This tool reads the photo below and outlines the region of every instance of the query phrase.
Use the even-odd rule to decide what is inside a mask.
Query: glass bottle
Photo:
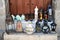
[[[8,29],[9,30],[13,30],[12,23],[13,22],[9,22]]]
[[[16,32],[22,32],[22,25],[21,21],[18,21],[16,25]]]
[[[36,30],[37,34],[39,32],[41,32],[41,27],[39,22],[41,21],[39,19],[36,23]]]
[[[49,3],[48,8],[48,14],[51,15],[52,15],[52,7]]]
[[[46,10],[44,13],[44,19],[47,20],[48,20],[48,14]]]
[[[13,21],[11,16],[10,15],[6,17],[6,32],[8,32],[8,33],[12,31],[13,30],[12,21]]]
[[[14,18],[14,25],[13,29],[16,31],[17,20],[18,19]]]
[[[42,8],[39,12],[39,18],[42,22],[43,16],[43,10]]]
[[[49,3],[48,8],[48,20],[51,21],[53,20],[53,10],[51,5]]]

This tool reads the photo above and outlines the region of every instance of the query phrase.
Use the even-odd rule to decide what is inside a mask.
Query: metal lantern
[[[13,21],[11,16],[9,16],[11,15],[7,16],[6,21],[6,32],[7,34],[11,32],[13,29],[12,23],[13,25],[12,21]]]
[[[52,23],[51,25],[52,31],[55,31],[56,27],[56,23]]]
[[[42,32],[45,33],[49,33],[50,31],[50,29],[48,25],[47,26],[47,21],[44,21],[44,25],[42,27]]]
[[[42,32],[45,33],[49,33],[50,29],[49,26],[46,25],[42,27]]]

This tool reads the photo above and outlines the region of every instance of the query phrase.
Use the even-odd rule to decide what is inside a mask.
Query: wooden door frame
[[[10,14],[9,9],[9,0],[5,0],[5,4],[6,8],[5,6],[6,10],[6,16],[9,12]],[[56,0],[52,0],[52,3],[52,5],[55,7],[52,9],[56,10],[56,5],[54,5],[56,3],[53,3],[54,2],[56,2]]]

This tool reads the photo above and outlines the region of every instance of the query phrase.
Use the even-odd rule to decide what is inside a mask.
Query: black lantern
[[[52,31],[55,31],[56,27],[56,23],[53,22],[51,25]]]
[[[42,28],[42,32],[45,33],[49,33],[50,31],[50,29],[48,25],[47,26],[47,21],[45,19],[44,24]]]

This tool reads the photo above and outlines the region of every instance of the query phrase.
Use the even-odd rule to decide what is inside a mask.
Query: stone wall
[[[4,0],[0,0],[0,29],[5,30],[5,18],[6,14],[5,9],[5,1]]]
[[[59,34],[60,37],[60,0],[56,0],[57,3],[56,4],[55,16],[55,19],[57,26],[56,32]]]

